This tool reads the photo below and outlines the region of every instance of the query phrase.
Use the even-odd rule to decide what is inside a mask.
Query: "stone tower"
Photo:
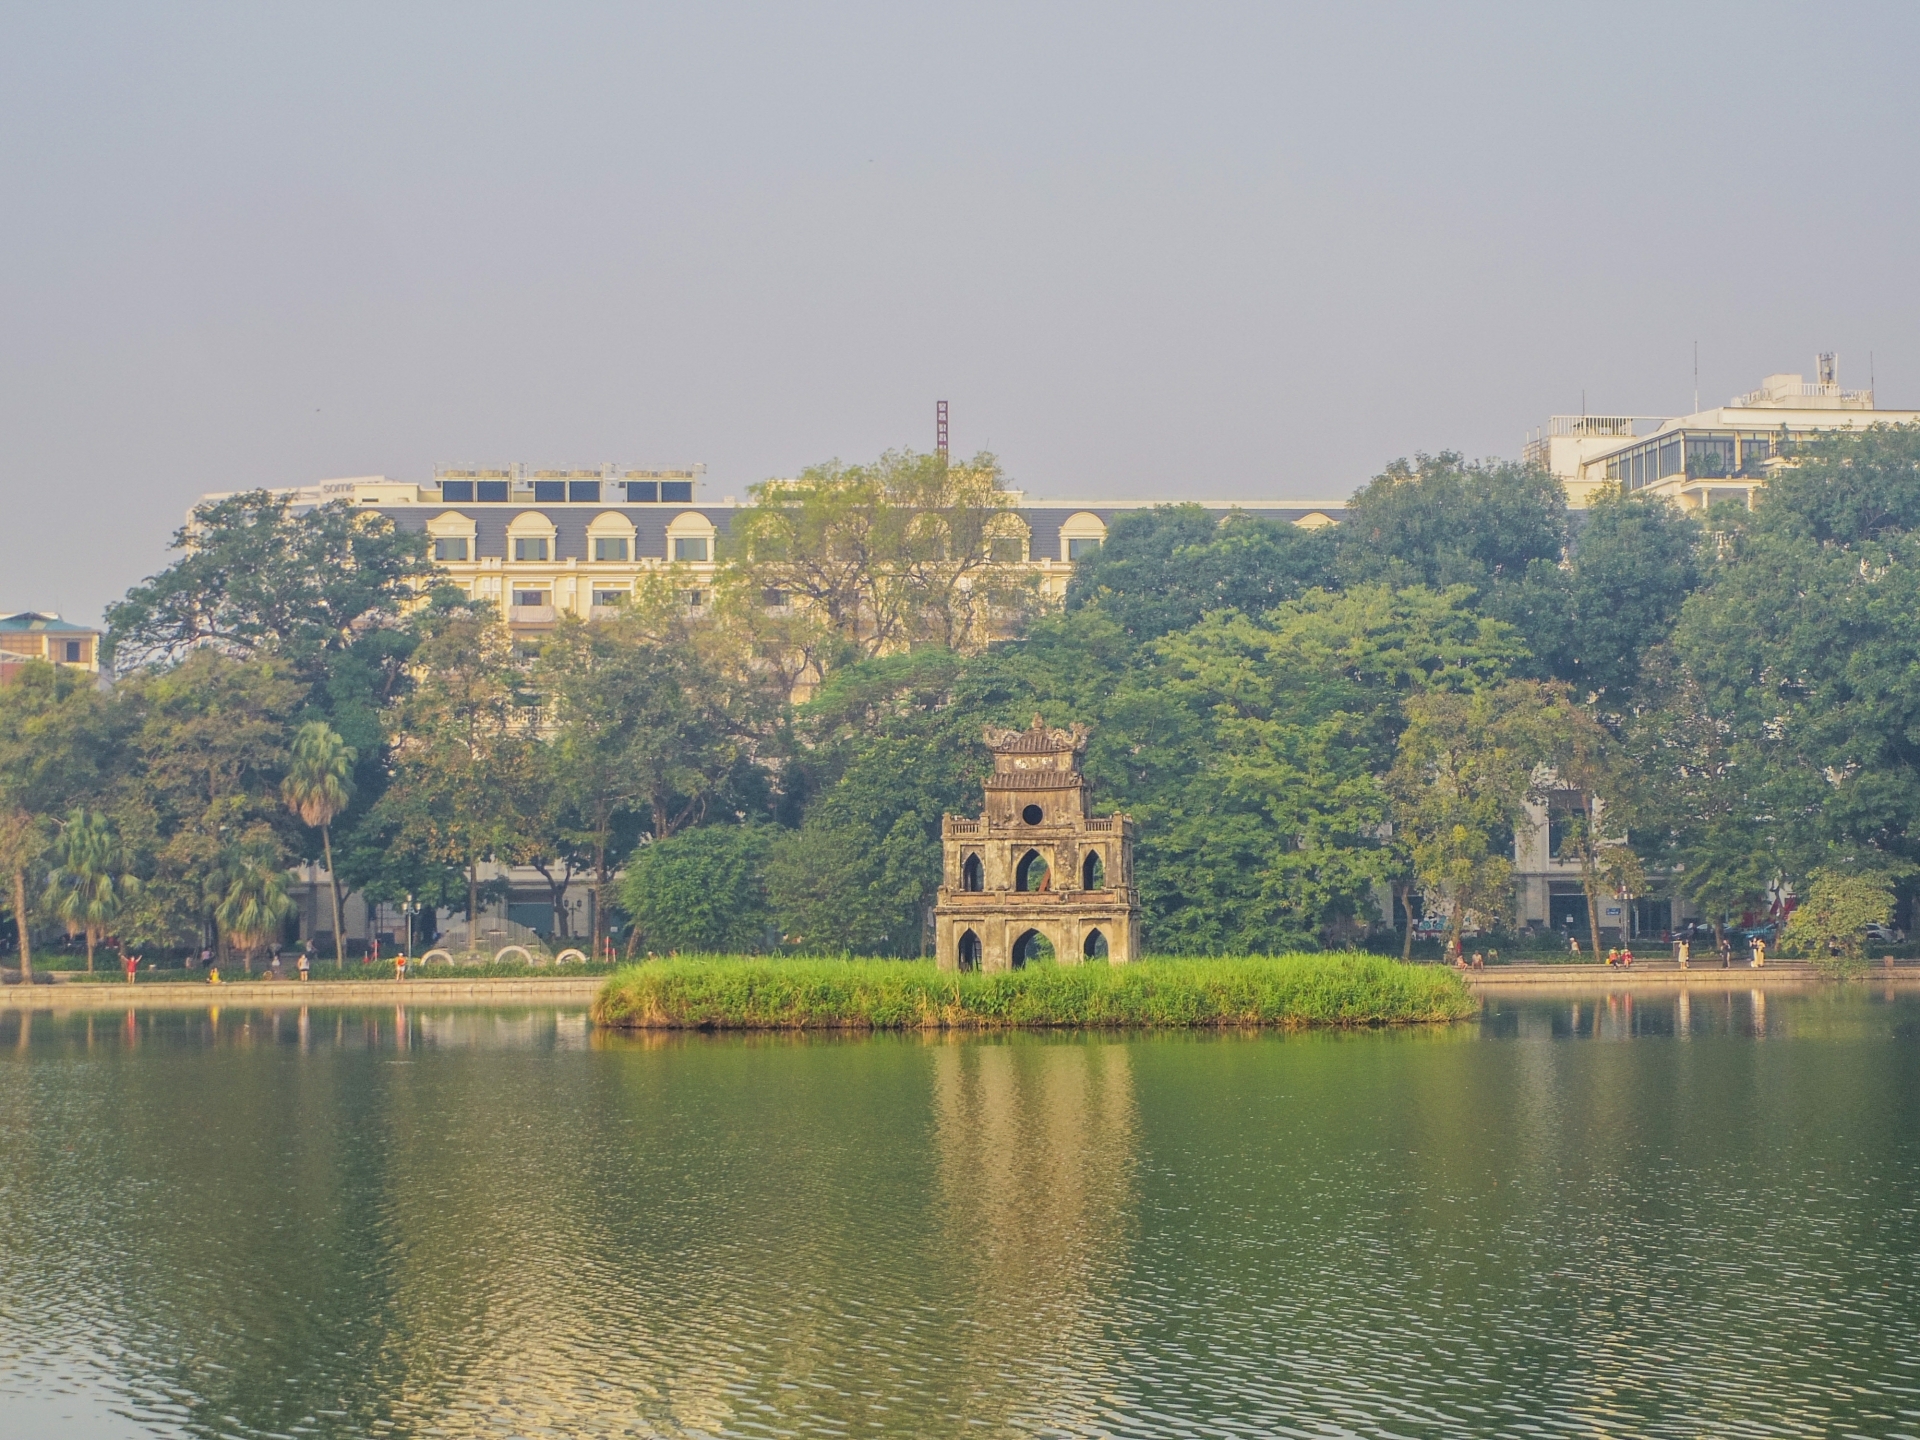
[[[1085,725],[1049,729],[1038,714],[1027,731],[989,727],[984,734],[995,765],[985,784],[985,813],[978,819],[943,817],[943,879],[935,912],[937,961],[941,970],[1007,970],[1045,957],[1047,945],[1061,964],[1095,960],[1125,963],[1138,957],[1139,905],[1133,879],[1133,823],[1127,816],[1093,817],[1079,762],[1088,738]]]

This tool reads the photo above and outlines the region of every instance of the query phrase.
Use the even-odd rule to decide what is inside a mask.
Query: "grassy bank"
[[[612,1027],[706,1029],[990,1029],[1040,1027],[1368,1026],[1453,1020],[1473,1012],[1477,1005],[1456,973],[1437,967],[1415,967],[1368,954],[1338,954],[1240,958],[1148,960],[1131,965],[1042,966],[991,975],[941,973],[928,961],[684,958],[622,968],[607,981],[592,1006],[595,1022]]]

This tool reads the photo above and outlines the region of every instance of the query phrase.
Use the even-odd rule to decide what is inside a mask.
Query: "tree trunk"
[[[469,932],[469,951],[474,951],[474,932],[477,922],[477,876],[475,864],[471,859],[467,867],[468,893],[467,915]]]
[[[1589,913],[1590,929],[1590,939],[1595,959],[1600,956],[1597,919],[1598,909],[1594,881],[1590,874],[1583,872],[1583,889]]]
[[[570,871],[557,885],[550,872],[542,870],[542,875],[549,888],[553,914],[553,938],[558,941],[572,940],[565,901],[566,893],[572,879]]]
[[[605,895],[610,879],[607,867],[607,850],[603,831],[596,839],[594,900],[592,909],[591,922],[593,953],[596,960],[600,959],[605,907]]]
[[[1406,917],[1405,935],[1403,945],[1403,963],[1410,962],[1415,920],[1411,912],[1410,902],[1412,885],[1401,887],[1394,887],[1394,892],[1398,898]]]
[[[93,926],[88,926],[85,931],[86,949],[86,969],[88,974],[92,974],[94,970],[94,959],[96,938]]]
[[[31,983],[32,969],[27,903],[26,868],[22,865],[14,867],[13,876],[14,908],[18,938],[22,983]]]
[[[330,848],[330,825],[322,825],[323,851],[328,874],[332,905],[333,926],[336,946],[336,967],[344,969],[344,945],[341,898],[338,878],[335,872]]]

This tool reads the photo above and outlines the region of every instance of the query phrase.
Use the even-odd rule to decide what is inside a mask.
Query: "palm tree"
[[[306,825],[320,829],[331,894],[337,965],[345,966],[340,893],[331,855],[330,824],[352,799],[351,769],[358,755],[324,720],[314,720],[301,725],[292,744],[290,769],[282,785],[283,799]]]
[[[8,812],[0,811],[0,870],[10,875],[22,981],[32,983],[31,939],[28,908],[28,877],[44,850],[44,836],[36,818],[21,809]]]
[[[58,863],[50,873],[45,897],[48,907],[66,924],[69,935],[85,933],[87,949],[87,972],[93,972],[96,944],[107,935],[129,899],[140,890],[140,880],[129,872],[127,854],[106,815],[75,808],[63,824],[55,848]]]
[[[229,944],[242,950],[246,972],[250,975],[252,954],[267,942],[294,905],[287,893],[286,873],[268,846],[256,843],[230,853],[219,877],[220,897],[215,908],[215,919],[226,934]]]

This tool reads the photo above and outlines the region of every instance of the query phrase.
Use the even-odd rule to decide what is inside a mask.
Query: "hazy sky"
[[[435,461],[706,464],[713,499],[817,460],[931,446],[934,401],[951,401],[955,449],[992,448],[1030,495],[1051,497],[1340,498],[1394,457],[1422,449],[1510,455],[1549,414],[1589,409],[1664,414],[1691,408],[1695,340],[1705,404],[1838,349],[1844,383],[1865,385],[1872,351],[1882,405],[1920,404],[1919,7],[1776,5],[839,5],[33,5],[0,9],[0,365],[0,609],[56,608],[85,619],[166,561],[165,542],[200,492],[368,473],[425,479]]]

